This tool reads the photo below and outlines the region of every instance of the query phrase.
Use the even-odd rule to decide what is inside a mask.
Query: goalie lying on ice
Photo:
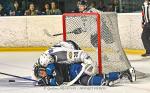
[[[38,81],[38,85],[45,86],[45,85],[54,86],[58,86],[64,83],[65,82],[69,82],[67,85],[69,86],[75,83],[75,84],[88,85],[109,85],[111,81],[112,82],[121,78],[122,78],[123,75],[127,75],[131,82],[132,81],[132,75],[131,75],[129,70],[128,70],[124,72],[113,72],[106,74],[97,74],[96,71],[96,67],[97,69],[95,62],[94,63],[89,55],[79,48],[79,47],[75,42],[71,41],[67,41],[65,42],[60,42],[60,43],[55,45],[51,48],[42,54],[38,60],[34,65],[34,75],[39,82]]]

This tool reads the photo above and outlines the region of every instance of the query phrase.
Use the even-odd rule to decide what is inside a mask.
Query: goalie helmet
[[[54,61],[54,56],[50,55],[47,51],[43,53],[40,57],[38,61],[39,64],[44,67],[47,67],[48,64],[53,63],[54,63],[55,59]]]
[[[45,68],[41,66],[38,62],[39,62],[39,58],[37,62],[37,63],[34,64],[33,69],[33,76],[34,74],[33,78],[36,79],[37,79],[41,78],[39,74],[39,71],[45,70]]]

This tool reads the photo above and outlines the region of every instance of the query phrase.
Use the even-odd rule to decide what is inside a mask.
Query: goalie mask
[[[47,67],[48,64],[53,63],[55,62],[53,61],[55,61],[53,56],[47,53],[43,53],[40,57],[38,61],[41,66],[46,67]]]

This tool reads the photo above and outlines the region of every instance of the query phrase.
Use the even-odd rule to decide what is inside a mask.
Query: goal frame
[[[98,69],[99,73],[102,73],[102,60],[101,56],[102,58],[101,44],[101,25],[100,18],[101,20],[100,16],[101,18],[100,14],[96,13],[64,13],[62,16],[63,31],[63,41],[66,41],[67,40],[66,35],[67,37],[66,24],[66,20],[65,20],[67,16],[71,16],[69,17],[74,16],[91,16],[89,15],[94,16],[96,16],[97,24],[97,36],[98,44],[97,42],[98,46],[98,56],[97,54],[98,60]]]

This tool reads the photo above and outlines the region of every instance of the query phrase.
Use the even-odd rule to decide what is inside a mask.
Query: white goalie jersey
[[[37,62],[42,66],[45,67],[49,64],[52,63],[65,63],[69,64],[76,63],[82,63],[86,65],[86,67],[87,65],[89,69],[87,70],[91,70],[89,72],[87,71],[85,72],[89,74],[94,73],[95,69],[92,68],[96,68],[94,63],[95,63],[97,62],[93,62],[90,56],[82,50],[77,50],[74,45],[69,42],[70,43],[66,42],[60,42],[60,43],[55,45],[51,48],[43,53],[40,57]]]

